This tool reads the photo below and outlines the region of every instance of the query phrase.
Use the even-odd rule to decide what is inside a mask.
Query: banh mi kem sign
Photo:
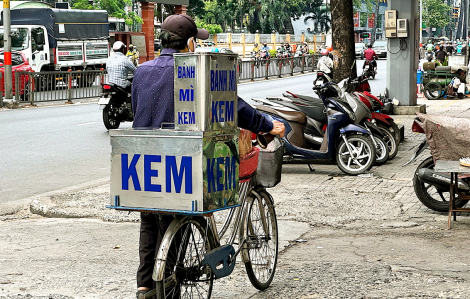
[[[210,53],[183,53],[174,55],[175,60],[174,75],[175,130],[184,130],[213,131],[226,130],[235,130],[237,127],[237,87],[236,54]]]
[[[115,208],[124,208],[134,210],[145,210],[182,211],[192,213],[201,213],[225,208],[238,204],[238,164],[232,148],[238,148],[238,134],[228,135],[205,136],[203,132],[181,132],[169,130],[120,130],[110,132],[112,149],[111,168],[111,206]]]

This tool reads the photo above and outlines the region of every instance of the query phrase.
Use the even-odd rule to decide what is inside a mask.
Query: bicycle
[[[155,289],[145,294],[140,298],[151,298],[154,294],[158,299],[169,298],[210,298],[214,279],[221,278],[231,274],[235,266],[237,256],[240,255],[250,281],[254,287],[260,290],[264,290],[269,287],[274,277],[277,263],[278,249],[278,235],[277,220],[272,197],[264,187],[258,185],[254,176],[247,178],[241,178],[240,189],[240,205],[230,209],[221,228],[217,229],[214,213],[210,213],[201,216],[183,215],[176,215],[164,236],[156,259],[153,276],[156,285]],[[228,233],[227,243],[222,244],[221,239]],[[234,245],[238,246],[236,251]]]

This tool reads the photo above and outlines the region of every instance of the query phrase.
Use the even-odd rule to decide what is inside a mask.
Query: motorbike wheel
[[[398,152],[398,144],[395,137],[395,134],[390,131],[386,126],[379,124],[377,126],[381,131],[384,136],[383,139],[388,146],[389,150],[389,160],[394,159]]]
[[[401,139],[400,131],[397,125],[394,121],[394,120],[389,119],[388,121],[390,125],[390,127],[388,127],[389,131],[391,131],[394,135],[396,140],[397,146],[400,143]]]
[[[434,169],[434,162],[432,157],[429,157],[418,165],[413,178],[413,184],[415,193],[420,201],[427,207],[432,210],[439,212],[448,212],[449,208],[449,203],[450,197],[449,188],[441,189],[436,187],[431,184],[425,183],[419,180],[418,174],[418,170],[424,168],[430,169]],[[469,201],[459,200],[458,198],[458,194],[454,205],[459,208],[463,207]]]
[[[387,161],[389,157],[389,149],[387,145],[381,136],[377,135],[373,135],[373,137],[376,143],[376,158],[375,165],[379,166],[385,164]]]
[[[440,98],[442,94],[442,88],[440,84],[436,82],[430,82],[426,84],[424,88],[424,93],[425,97],[429,100],[436,100]]]
[[[376,159],[376,151],[369,137],[357,134],[353,134],[346,137],[348,144],[347,145],[343,139],[339,142],[336,155],[337,164],[340,170],[349,175],[357,175],[370,170],[374,164]],[[353,153],[349,152],[348,145],[352,148]]]
[[[108,130],[113,129],[118,129],[121,121],[120,122],[119,115],[119,107],[117,107],[114,101],[110,100],[103,110],[103,122],[105,126]]]

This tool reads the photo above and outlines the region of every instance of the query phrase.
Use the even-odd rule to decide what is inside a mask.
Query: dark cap
[[[209,37],[209,32],[205,29],[198,29],[193,19],[187,15],[175,14],[167,17],[164,21],[161,28],[171,34],[171,40],[190,39],[188,38],[194,37],[205,40]]]

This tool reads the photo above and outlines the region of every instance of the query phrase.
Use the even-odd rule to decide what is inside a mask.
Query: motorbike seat
[[[299,98],[307,101],[311,103],[315,103],[318,104],[323,105],[323,101],[319,98],[311,97],[312,96],[301,95],[297,95]]]
[[[297,122],[302,124],[306,124],[307,123],[307,119],[305,114],[301,112],[293,111],[275,110],[269,107],[264,106],[260,105],[256,105],[258,106],[255,106],[257,110],[269,113],[270,114],[277,115],[289,121]]]

